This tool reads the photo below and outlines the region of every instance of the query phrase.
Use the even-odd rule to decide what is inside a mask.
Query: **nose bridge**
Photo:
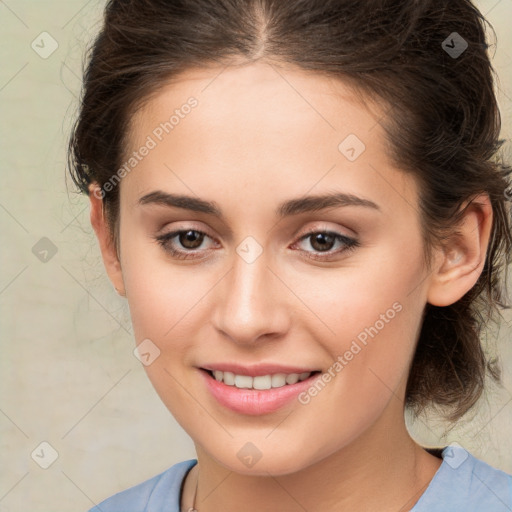
[[[268,267],[270,258],[260,245],[256,245],[255,240],[245,239],[237,248],[233,258],[233,265],[217,295],[215,321],[216,328],[237,343],[250,343],[265,335],[276,335],[284,332],[288,325],[286,309],[283,305],[282,286]]]

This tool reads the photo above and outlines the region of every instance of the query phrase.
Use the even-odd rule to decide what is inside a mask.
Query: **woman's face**
[[[179,80],[159,92],[134,117],[120,192],[120,262],[136,340],[149,377],[164,403],[202,451],[230,470],[255,474],[283,474],[296,471],[372,436],[382,442],[403,424],[403,401],[406,379],[427,298],[429,275],[424,264],[416,185],[412,178],[394,168],[386,153],[386,144],[379,120],[384,110],[375,105],[373,114],[353,99],[348,88],[338,81],[261,63],[222,69],[186,71]],[[299,373],[317,372],[293,385]],[[321,205],[320,196],[340,196]],[[217,370],[218,383],[205,369]],[[180,229],[184,234],[161,238]]]

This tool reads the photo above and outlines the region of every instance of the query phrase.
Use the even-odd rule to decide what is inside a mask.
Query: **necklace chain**
[[[187,512],[198,512],[196,508],[195,509],[195,504],[197,496],[198,486],[198,476],[200,475],[197,475],[195,492],[194,495],[192,506],[187,509]]]

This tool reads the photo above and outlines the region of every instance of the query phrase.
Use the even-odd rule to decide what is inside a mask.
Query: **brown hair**
[[[420,210],[427,254],[456,228],[464,202],[483,192],[489,195],[494,214],[491,238],[484,269],[475,286],[455,304],[445,307],[426,306],[423,325],[410,372],[406,393],[406,405],[417,414],[428,405],[438,406],[448,419],[455,421],[473,406],[482,393],[487,372],[499,383],[499,366],[486,355],[480,339],[482,329],[504,305],[506,267],[510,261],[512,242],[510,213],[507,198],[511,168],[498,159],[500,116],[494,91],[493,72],[486,45],[484,16],[467,0],[362,0],[357,2],[343,0],[112,0],[106,4],[104,24],[91,49],[84,77],[81,107],[69,144],[69,166],[73,181],[86,194],[91,181],[103,187],[121,164],[131,115],[153,94],[186,68],[215,64],[228,65],[240,60],[247,62],[264,59],[339,78],[365,96],[381,100],[389,109],[380,122],[389,138],[393,161],[405,172],[412,173],[421,187]],[[104,194],[103,207],[117,248],[118,241],[119,186]],[[459,49],[467,48],[459,56],[449,52],[457,43]]]

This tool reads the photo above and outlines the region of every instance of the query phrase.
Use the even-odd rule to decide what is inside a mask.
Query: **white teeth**
[[[235,387],[240,388],[252,388],[253,386],[253,378],[249,376],[237,375],[235,375]]]
[[[223,376],[222,380],[223,380],[225,384],[230,385],[235,385],[235,375],[231,372],[224,372],[220,371],[219,373],[223,374]]]
[[[286,383],[289,384],[294,384],[299,381],[299,374],[288,374],[286,378]]]
[[[258,376],[253,378],[253,387],[254,389],[263,390],[270,389],[272,386],[272,379],[270,375],[265,375],[267,376]]]
[[[286,374],[279,373],[281,374],[278,374],[272,375],[271,381],[272,383],[272,387],[274,388],[278,388],[284,386],[286,383]]]
[[[236,387],[240,389],[247,389],[266,390],[272,388],[277,388],[297,383],[306,379],[311,375],[311,372],[296,373],[288,374],[281,373],[270,375],[258,376],[254,377],[243,375],[237,375],[231,372],[223,372],[215,369],[213,372],[214,377],[218,382],[222,382],[227,385]]]

